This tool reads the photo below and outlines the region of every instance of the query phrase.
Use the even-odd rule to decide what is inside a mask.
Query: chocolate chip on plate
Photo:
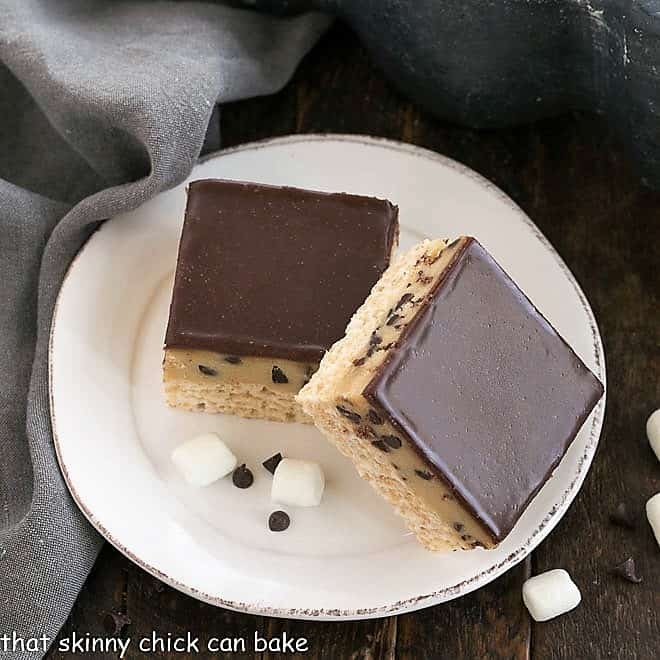
[[[642,582],[642,578],[637,573],[634,558],[630,557],[613,568],[611,572],[623,578],[632,583],[638,583]]]
[[[290,523],[290,519],[289,515],[285,511],[278,510],[271,513],[268,520],[268,525],[270,530],[274,532],[280,532],[285,530],[289,527]]]
[[[198,365],[198,370],[203,374],[207,376],[217,376],[218,373],[216,369],[200,364]]]
[[[282,454],[278,452],[263,462],[262,464],[265,469],[272,474],[274,474],[277,467],[282,459]]]
[[[635,519],[628,509],[626,503],[622,502],[617,505],[617,506],[614,512],[610,516],[610,522],[616,525],[630,529],[634,529],[636,525]]]
[[[279,384],[285,384],[289,382],[286,375],[279,367],[274,365],[272,368],[272,382]]]
[[[224,357],[225,362],[226,362],[233,365],[237,365],[242,363],[242,359],[240,358],[241,357],[228,355]]]
[[[234,470],[232,477],[232,481],[235,486],[239,488],[244,489],[249,488],[253,484],[254,478],[252,473],[250,469],[246,467],[246,464],[242,464]]]

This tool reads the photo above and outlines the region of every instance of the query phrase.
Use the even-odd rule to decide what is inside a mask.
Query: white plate
[[[412,610],[454,598],[484,585],[524,558],[555,526],[578,491],[594,455],[603,420],[604,398],[590,417],[557,470],[508,537],[496,550],[433,554],[419,547],[400,521],[314,428],[171,410],[164,404],[161,388],[161,352],[185,198],[184,183],[131,212],[108,221],[87,243],[71,266],[60,293],[52,330],[50,355],[51,413],[58,457],[72,496],[93,525],[116,547],[143,568],[173,586],[204,601],[241,611],[298,618],[366,618]],[[301,136],[233,148],[196,166],[191,178],[222,177],[387,197],[399,205],[403,248],[425,237],[452,237],[461,233],[477,236],[604,383],[605,373],[602,344],[592,312],[573,276],[537,228],[513,202],[491,184],[463,166],[431,152],[388,141],[348,136]],[[268,532],[270,475],[259,464],[278,450],[291,457],[312,458],[324,465],[328,487],[320,508],[292,510],[292,527],[282,534]],[[190,436],[208,430],[218,431],[239,457],[253,468],[256,483],[248,490],[235,489],[228,478],[203,490],[184,485],[169,463],[170,450]]]

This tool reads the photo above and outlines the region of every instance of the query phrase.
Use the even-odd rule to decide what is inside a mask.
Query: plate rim
[[[288,135],[254,141],[223,149],[199,158],[186,178],[192,175],[197,165],[238,152],[255,151],[275,145],[288,145],[303,142],[348,142],[381,148],[437,162],[471,179],[478,185],[493,194],[512,209],[554,259],[575,291],[587,318],[592,336],[592,348],[596,374],[604,386],[603,395],[592,412],[588,438],[572,479],[564,489],[560,499],[522,543],[503,560],[456,584],[424,594],[374,607],[338,610],[334,609],[272,608],[250,603],[230,600],[198,590],[179,581],[139,557],[113,536],[80,497],[71,478],[63,457],[56,422],[53,381],[54,345],[61,296],[67,282],[74,272],[78,261],[94,236],[101,232],[107,221],[103,223],[85,240],[67,268],[53,308],[48,345],[48,393],[51,425],[56,457],[66,485],[76,505],[88,521],[109,543],[130,560],[151,575],[187,595],[212,605],[248,614],[303,620],[354,620],[383,617],[405,613],[446,602],[465,595],[488,584],[523,560],[542,542],[560,521],[579,492],[588,473],[597,449],[602,429],[607,396],[606,360],[602,339],[594,313],[578,281],[549,240],[519,205],[495,184],[469,167],[449,157],[426,148],[387,138],[356,134],[328,133],[313,133]]]

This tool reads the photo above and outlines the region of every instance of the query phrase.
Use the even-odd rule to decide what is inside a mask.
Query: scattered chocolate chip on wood
[[[263,462],[262,464],[265,469],[272,474],[274,474],[277,467],[283,458],[281,453],[278,452]]]
[[[610,522],[616,525],[630,529],[634,529],[636,525],[635,517],[631,513],[624,502],[620,502],[617,506],[614,512],[610,516]]]
[[[630,557],[613,568],[612,573],[621,577],[629,582],[637,584],[642,582],[642,578],[637,573],[634,558]]]
[[[278,366],[274,365],[272,368],[272,382],[279,384],[285,384],[289,382],[286,375]]]
[[[239,488],[244,489],[249,488],[253,484],[254,478],[252,473],[250,469],[246,467],[246,464],[242,464],[234,470],[232,477],[232,481],[235,486]]]
[[[290,523],[290,519],[289,515],[285,511],[277,510],[270,514],[268,522],[269,529],[274,532],[278,532],[285,531],[289,527]]]
[[[198,366],[198,370],[203,374],[207,376],[217,376],[218,373],[216,369],[200,364]]]
[[[123,628],[131,623],[131,619],[126,614],[109,612],[104,619],[104,627],[107,633],[111,635],[118,635],[122,632]]]

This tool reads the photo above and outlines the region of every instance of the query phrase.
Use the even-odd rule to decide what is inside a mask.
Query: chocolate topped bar
[[[364,392],[367,399],[412,441],[414,447],[498,542],[507,535],[527,505],[552,472],[603,392],[602,385],[480,244],[469,238],[461,248]]]
[[[241,356],[263,356],[297,361],[318,362],[326,350],[341,337],[350,318],[388,265],[391,251],[398,232],[397,209],[388,201],[348,194],[333,194],[231,181],[201,180],[190,184],[166,340],[166,347],[193,348]]]
[[[176,407],[285,421],[308,421],[293,398],[315,371],[324,352],[342,336],[347,323],[387,267],[398,236],[397,208],[388,201],[348,194],[332,194],[249,183],[203,179],[190,184],[165,342],[164,379],[167,402]]]
[[[345,335],[324,357],[317,372],[296,399],[337,448],[352,459],[362,477],[393,505],[423,545],[431,550],[493,548],[507,536],[535,494],[548,479],[604,391],[602,385],[475,238],[462,237],[448,245],[442,240],[425,241],[395,260],[350,322]]]

